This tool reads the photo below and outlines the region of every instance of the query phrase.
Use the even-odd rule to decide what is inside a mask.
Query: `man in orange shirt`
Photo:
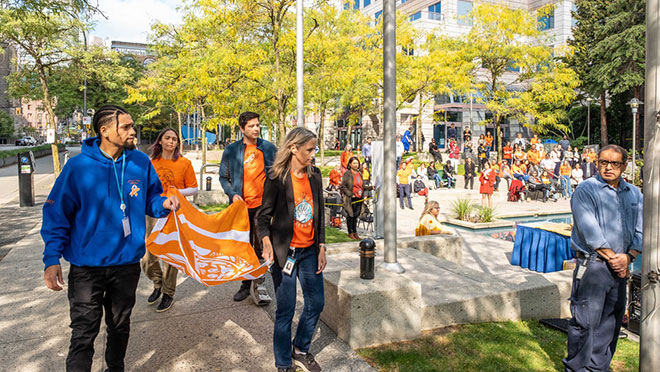
[[[253,112],[243,112],[238,119],[239,125],[243,138],[227,146],[223,153],[220,168],[220,182],[231,203],[241,200],[245,202],[248,208],[250,228],[250,242],[253,247],[258,258],[262,261],[262,248],[261,243],[256,234],[256,213],[261,207],[265,181],[268,173],[273,164],[277,149],[273,144],[259,137],[261,131],[259,119],[259,115]],[[263,277],[253,281],[243,281],[239,290],[234,296],[234,301],[242,301],[251,295],[255,304],[262,306],[268,304],[272,301],[263,285]]]
[[[541,155],[537,149],[536,146],[532,146],[532,147],[527,153],[527,157],[528,161],[534,165],[538,165],[540,163]]]

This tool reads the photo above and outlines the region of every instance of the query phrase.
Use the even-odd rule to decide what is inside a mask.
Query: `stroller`
[[[337,191],[326,191],[327,195],[325,199],[326,206],[330,209],[330,225],[336,228],[340,228],[342,223],[342,199],[341,194]]]

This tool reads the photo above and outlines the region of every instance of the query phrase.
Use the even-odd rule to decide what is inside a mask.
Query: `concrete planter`
[[[500,220],[496,219],[492,222],[484,223],[477,223],[459,220],[450,218],[447,222],[449,224],[475,230],[487,229],[491,228],[510,227],[514,227],[514,221]]]

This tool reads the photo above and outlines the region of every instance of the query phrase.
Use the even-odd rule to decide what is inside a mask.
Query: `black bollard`
[[[374,240],[369,238],[365,238],[359,243],[360,249],[360,279],[374,279],[375,269],[375,244]]]
[[[211,176],[207,176],[206,179],[206,191],[211,191],[211,186],[212,178]]]

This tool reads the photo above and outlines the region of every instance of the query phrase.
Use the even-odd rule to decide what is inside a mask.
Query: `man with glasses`
[[[599,174],[579,184],[572,197],[571,204],[574,224],[570,244],[577,254],[577,267],[574,271],[571,298],[571,308],[572,318],[569,324],[567,346],[568,354],[564,361],[565,371],[607,371],[616,347],[622,320],[626,307],[626,284],[630,265],[642,251],[642,195],[639,189],[623,180],[621,176],[627,164],[627,152],[618,145],[608,145],[599,150],[597,163]]]

